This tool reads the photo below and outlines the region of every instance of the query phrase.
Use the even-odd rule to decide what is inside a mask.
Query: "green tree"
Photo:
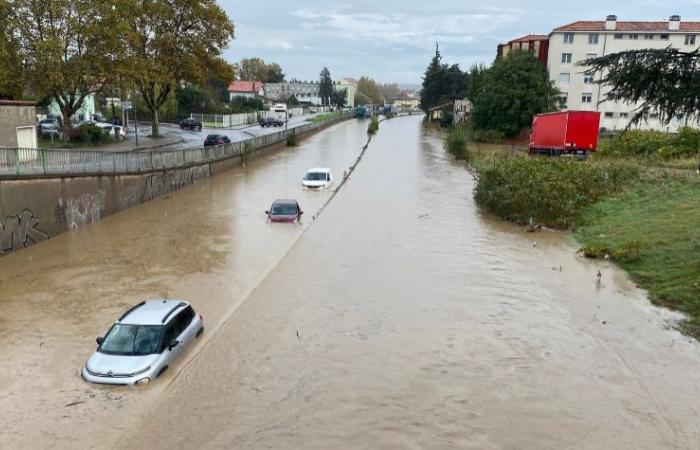
[[[280,65],[276,63],[266,63],[263,59],[256,57],[242,59],[236,66],[237,79],[241,80],[254,81],[261,81],[267,83],[274,83],[283,82],[285,78],[283,71]]]
[[[0,0],[0,45],[0,98],[5,99],[18,99],[22,97],[25,86],[25,75],[23,70],[21,57],[19,51],[20,50],[16,32],[16,25],[11,19],[12,8],[9,2],[5,0]]]
[[[288,106],[298,106],[300,103],[297,97],[293,94],[288,97],[287,102],[286,102]]]
[[[639,104],[629,124],[639,123],[648,113],[657,112],[663,123],[667,124],[675,117],[695,118],[700,110],[700,48],[688,52],[669,47],[662,49],[653,49],[633,50],[610,54],[584,62],[589,68],[587,74],[600,76],[598,83],[610,88],[605,97],[605,101],[622,101]]]
[[[284,81],[285,75],[280,65],[276,63],[272,63],[267,65],[267,73],[264,82],[269,83],[279,83]]]
[[[197,83],[205,81],[208,74],[208,66],[221,64],[221,55],[234,35],[234,26],[221,7],[213,0],[203,0],[196,2],[185,0],[126,0],[114,4],[115,20],[124,21],[129,25],[122,35],[123,51],[120,55],[120,71],[134,83],[141,94],[152,116],[152,136],[159,136],[159,109],[166,101],[172,90],[182,81]]]
[[[442,58],[437,43],[435,53],[423,77],[423,81],[421,93],[421,109],[427,112],[431,108],[458,99],[462,99],[466,97],[469,89],[470,77],[469,73],[463,72],[457,64],[449,65],[442,63]]]
[[[338,90],[334,90],[331,96],[331,104],[339,108],[344,108],[347,102],[347,89],[342,89]]]
[[[357,92],[362,94],[362,99],[367,101],[360,103],[369,104],[383,104],[384,98],[380,85],[374,80],[366,76],[362,76],[358,81],[357,88]]]
[[[397,98],[400,96],[401,90],[397,83],[386,83],[380,85],[380,89],[382,97],[386,99]]]
[[[183,117],[187,117],[191,113],[212,113],[213,106],[215,102],[212,98],[211,92],[196,85],[190,85],[183,87],[177,87],[175,94],[178,105],[178,116]]]
[[[108,19],[111,9],[111,3],[103,0],[58,0],[47,2],[38,2],[31,0],[9,0],[11,19],[16,28],[20,54],[24,60],[30,84],[38,97],[48,95],[56,102],[63,116],[65,126],[70,127],[72,117],[82,105],[87,96],[98,91],[111,80],[115,41],[111,38],[116,25]]]
[[[333,86],[333,82],[331,78],[330,72],[325,66],[320,73],[319,92],[323,105],[327,105],[330,104],[330,100],[334,90]]]
[[[498,131],[510,138],[530,126],[534,115],[544,112],[556,110],[559,102],[559,93],[549,79],[546,69],[535,56],[525,50],[509,53],[508,57],[495,61],[491,67],[473,67],[471,74],[471,86],[468,95],[473,104],[472,123],[476,129]]]
[[[246,113],[259,111],[264,110],[264,105],[262,99],[256,98],[250,98],[242,96],[235,96],[230,104],[231,108],[231,112],[235,114],[242,113]]]

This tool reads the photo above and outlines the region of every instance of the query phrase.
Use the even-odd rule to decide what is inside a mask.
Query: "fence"
[[[319,124],[306,123],[300,126],[233,143],[215,146],[194,148],[181,150],[117,152],[47,149],[9,148],[0,148],[0,177],[35,176],[73,176],[83,174],[95,175],[134,174],[152,171],[172,169],[208,163],[240,156],[247,149],[253,150],[285,141],[291,134],[302,134],[329,124],[327,122]]]
[[[277,113],[270,111],[259,111],[254,113],[230,114],[213,114],[191,113],[190,117],[200,120],[204,127],[215,128],[227,128],[244,125],[255,124],[260,118],[275,117],[282,119],[286,118],[284,113]],[[304,114],[304,108],[290,108],[288,112],[290,117],[299,116]]]

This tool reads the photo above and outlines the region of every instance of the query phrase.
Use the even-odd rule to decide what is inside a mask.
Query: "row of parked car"
[[[124,138],[126,134],[126,130],[122,126],[122,122],[119,118],[107,119],[101,113],[97,113],[93,116],[93,120],[85,120],[72,124],[72,128],[78,128],[90,124],[102,129],[106,133],[110,134],[112,137],[116,137],[117,129],[119,129],[119,137]],[[37,122],[37,130],[40,136],[46,138],[59,138],[64,130],[63,123],[61,116],[56,114],[48,114],[46,118],[42,119]]]

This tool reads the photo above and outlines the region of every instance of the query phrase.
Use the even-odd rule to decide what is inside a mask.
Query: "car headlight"
[[[150,370],[151,368],[151,366],[149,366],[139,371],[134,372],[128,375],[130,376],[134,376],[142,374]]]
[[[138,380],[137,380],[135,384],[140,385],[142,385],[150,383],[150,379],[149,377],[145,377]]]

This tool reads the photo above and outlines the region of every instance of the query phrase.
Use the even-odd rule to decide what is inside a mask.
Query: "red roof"
[[[228,88],[228,92],[253,93],[257,94],[263,88],[263,83],[258,81],[246,81],[236,80],[231,83]]]
[[[526,42],[542,40],[548,40],[550,36],[544,35],[530,34],[525,36],[509,41],[509,43],[522,42]]]
[[[636,22],[626,21],[616,21],[616,29],[607,31],[622,32],[672,32],[675,30],[669,30],[668,21]],[[554,29],[553,32],[562,31],[605,31],[605,21],[578,21]],[[677,32],[700,32],[700,22],[692,22],[680,21],[680,28]]]

